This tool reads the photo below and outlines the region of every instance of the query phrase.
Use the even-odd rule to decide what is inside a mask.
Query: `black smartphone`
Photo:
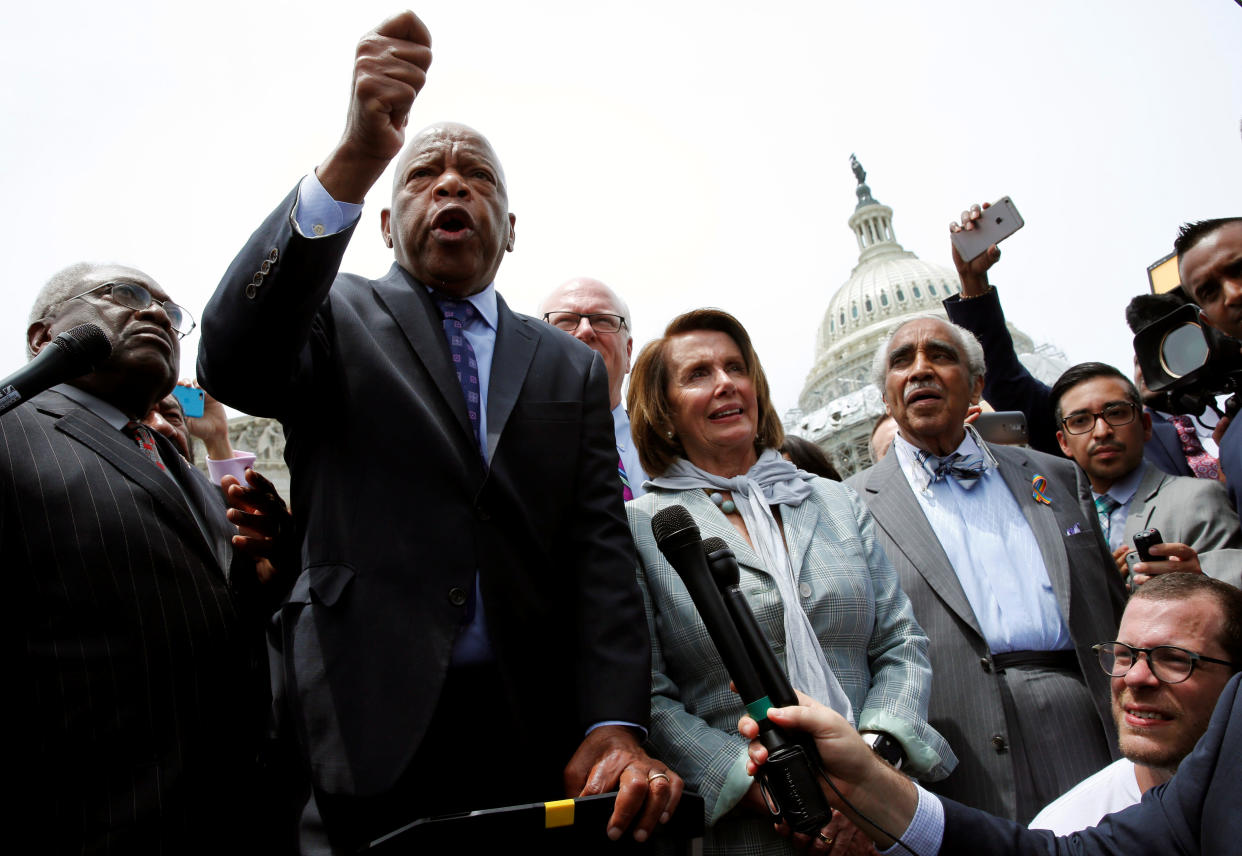
[[[1140,562],[1160,561],[1162,559],[1151,555],[1150,548],[1163,542],[1160,532],[1155,527],[1139,533],[1134,536],[1134,546]]]

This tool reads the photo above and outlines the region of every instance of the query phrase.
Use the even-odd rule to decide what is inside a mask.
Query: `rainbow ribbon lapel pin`
[[[1042,503],[1050,506],[1051,502],[1047,497],[1044,492],[1047,486],[1047,481],[1045,477],[1037,473],[1032,480],[1032,495],[1036,502]]]

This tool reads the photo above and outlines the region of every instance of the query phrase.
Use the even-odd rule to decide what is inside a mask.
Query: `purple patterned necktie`
[[[474,306],[467,301],[435,297],[435,301],[443,317],[443,328],[457,377],[463,393],[467,410],[476,440],[485,459],[480,431],[480,411],[481,401],[478,366],[474,351],[465,335],[465,328],[478,314]]]
[[[1220,473],[1218,460],[1204,449],[1196,431],[1193,420],[1188,415],[1172,415],[1171,420],[1176,428],[1185,458],[1195,477],[1215,480],[1219,480]]]
[[[627,474],[624,465],[623,459],[619,458],[618,463],[618,471],[623,487],[623,500],[627,502],[633,499],[633,494]]]
[[[123,427],[123,432],[137,444],[141,453],[161,470],[167,470],[155,446],[154,438],[149,428],[143,424],[135,421],[131,421]]]

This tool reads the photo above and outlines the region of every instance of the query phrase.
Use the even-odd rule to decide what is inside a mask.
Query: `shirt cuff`
[[[242,485],[246,484],[244,473],[246,469],[252,467],[256,459],[255,454],[243,451],[235,450],[233,458],[221,461],[214,460],[209,457],[207,459],[207,466],[210,479],[213,484],[220,485],[222,478],[226,475],[234,475]]]
[[[622,726],[636,729],[641,735],[644,741],[647,737],[648,733],[647,729],[634,723],[623,721],[613,721],[603,721],[595,723],[588,728],[585,733],[588,735],[597,728],[604,726]]]
[[[741,753],[728,772],[716,800],[709,823],[714,824],[720,820],[723,815],[734,808],[743,798],[755,780],[746,771],[748,755],[746,747],[743,746]]]
[[[359,219],[363,205],[359,203],[338,202],[329,194],[312,171],[304,177],[300,184],[292,216],[293,223],[302,237],[313,238],[327,237],[338,233],[352,225]]]
[[[916,854],[932,856],[939,853],[943,841],[945,818],[943,805],[940,800],[915,782],[918,795],[918,802],[914,815],[906,829],[899,838]],[[898,852],[901,845],[895,842],[891,847],[879,852],[884,856]]]

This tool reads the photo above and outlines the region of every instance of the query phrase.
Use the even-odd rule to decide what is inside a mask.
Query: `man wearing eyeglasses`
[[[989,282],[989,271],[1000,258],[1000,251],[995,245],[967,263],[954,248],[951,253],[961,281],[961,292],[944,299],[943,305],[950,320],[971,331],[983,346],[988,367],[983,396],[996,410],[1018,410],[1027,415],[1031,448],[1053,454],[1059,453],[1056,433],[1061,426],[1054,421],[1048,386],[1030,373],[1019,360],[1007,327],[998,292]],[[1180,427],[1174,424],[1181,418],[1148,409],[1155,417],[1153,434],[1145,449],[1146,458],[1157,467],[1171,474],[1211,479],[1218,478],[1217,447],[1209,431],[1203,432],[1198,420],[1184,421]],[[1133,329],[1168,312],[1159,310],[1160,301],[1173,297],[1144,295],[1127,307],[1126,316]],[[961,214],[961,221],[950,224],[950,232],[975,229],[985,206],[973,205]],[[1209,425],[1215,424],[1215,415],[1208,411],[1196,418]],[[1156,408],[1169,406],[1160,402],[1160,397],[1147,392]]]
[[[47,852],[234,852],[267,847],[261,832],[265,791],[257,762],[269,704],[262,620],[279,592],[257,589],[254,565],[231,548],[237,529],[227,521],[219,492],[166,439],[139,423],[173,387],[178,373],[181,337],[194,329],[194,320],[151,277],[129,267],[78,264],[59,273],[39,292],[30,315],[27,344],[31,359],[61,333],[88,322],[99,326],[113,343],[110,357],[92,372],[42,392],[0,418],[0,567],[4,568],[8,662],[17,667],[10,697],[16,717],[18,805],[6,834]]]
[[[1095,645],[1103,671],[1111,678],[1112,707],[1122,758],[1080,783],[1041,811],[1030,823],[1032,829],[1049,829],[1061,836],[1096,824],[1104,816],[1138,802],[1146,791],[1169,780],[1206,729],[1223,688],[1233,674],[1242,669],[1242,590],[1201,575],[1173,573],[1149,581],[1129,600],[1114,641]]]
[[[619,462],[618,467],[626,501],[645,494],[642,485],[646,479],[633,442],[629,418],[622,401],[622,391],[625,375],[629,373],[633,344],[628,306],[614,291],[601,281],[583,277],[565,282],[545,298],[539,310],[544,321],[570,334],[601,355],[608,374],[610,403]]]
[[[1084,363],[1069,368],[1051,387],[1050,399],[1059,429],[1056,436],[1063,452],[1074,459],[1088,476],[1103,531],[1121,571],[1126,571],[1134,535],[1152,527],[1159,530],[1164,541],[1150,550],[1157,561],[1131,563],[1132,581],[1138,586],[1154,575],[1175,571],[1202,572],[1235,585],[1242,581],[1242,534],[1223,485],[1218,481],[1168,475],[1144,459],[1144,448],[1151,435],[1151,417],[1142,407],[1137,388],[1117,368],[1100,363]]]

